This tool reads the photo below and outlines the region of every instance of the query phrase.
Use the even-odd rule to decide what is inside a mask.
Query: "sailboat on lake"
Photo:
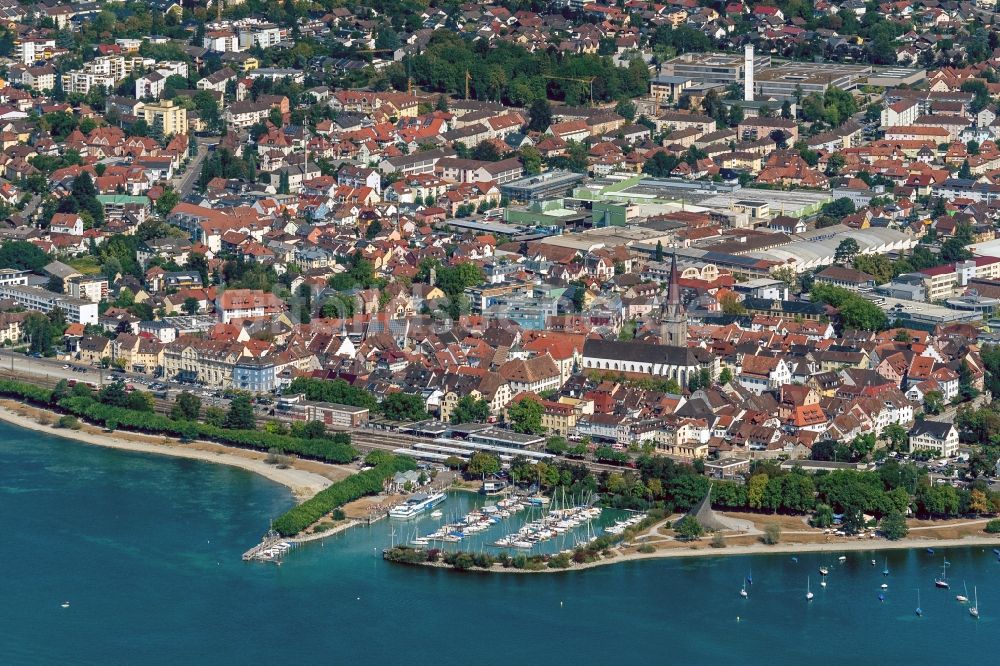
[[[920,593],[919,588],[915,591],[917,591],[917,606],[915,610],[915,614],[919,617],[922,616],[922,610],[920,602]]]
[[[966,603],[969,601],[966,583],[963,580],[963,586],[965,591],[965,595],[956,595],[956,600],[960,603]]]
[[[814,596],[815,595],[811,592],[810,585],[810,580],[807,576],[807,592],[806,597],[807,601],[809,601],[813,600]]]
[[[946,589],[951,588],[946,578],[946,571],[949,565],[949,564],[945,558],[942,568],[942,572],[940,577],[935,579],[935,586],[939,588]]]
[[[974,605],[969,608],[969,614],[974,618],[978,619],[979,617],[978,598],[977,589],[974,585]]]
[[[889,574],[889,569],[888,567],[887,556],[885,560],[885,564],[884,568],[882,572],[883,576],[888,576]]]

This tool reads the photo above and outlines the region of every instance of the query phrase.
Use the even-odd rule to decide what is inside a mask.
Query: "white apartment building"
[[[29,272],[22,270],[7,268],[0,269],[0,286],[19,285],[27,285]]]
[[[68,93],[87,94],[92,87],[100,85],[110,90],[134,71],[153,67],[157,63],[154,59],[137,56],[133,57],[115,56],[100,56],[91,61],[84,63],[82,70],[73,70],[62,75],[63,88]]]
[[[22,63],[26,65],[32,65],[37,62],[51,57],[52,53],[56,48],[56,43],[54,38],[45,38],[39,39],[25,39],[16,44],[14,48],[14,57]]]
[[[207,32],[203,38],[202,46],[210,51],[223,52],[238,52],[241,50],[240,45],[240,41],[236,33],[228,30],[215,31]]]
[[[239,34],[239,44],[240,50],[245,50],[258,46],[263,49],[271,47],[281,43],[287,36],[287,30],[273,25],[264,25],[249,29],[241,30]]]
[[[82,300],[97,303],[107,297],[109,286],[108,278],[93,276],[81,276],[68,279],[66,286],[66,291],[71,297]]]
[[[0,298],[9,298],[29,310],[35,310],[47,313],[57,308],[61,309],[65,314],[66,320],[73,323],[92,324],[98,324],[98,304],[70,296],[56,293],[42,288],[22,285],[0,285]]]

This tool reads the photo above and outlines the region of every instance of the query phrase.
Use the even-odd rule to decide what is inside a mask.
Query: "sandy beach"
[[[199,441],[184,443],[172,438],[119,431],[109,433],[83,422],[80,430],[62,429],[39,423],[38,419],[45,413],[53,423],[58,418],[57,414],[4,399],[0,403],[0,419],[16,426],[88,444],[129,451],[171,456],[233,466],[259,475],[288,487],[298,502],[304,501],[330,485],[334,480],[345,477],[354,471],[347,467],[293,459],[290,467],[283,469],[265,462],[266,453],[225,446],[211,442]]]

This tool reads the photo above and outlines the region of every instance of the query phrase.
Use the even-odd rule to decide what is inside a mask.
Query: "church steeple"
[[[676,252],[672,254],[666,302],[661,309],[660,318],[660,334],[661,344],[684,347],[687,345],[687,314],[680,298],[680,289],[677,270]]]

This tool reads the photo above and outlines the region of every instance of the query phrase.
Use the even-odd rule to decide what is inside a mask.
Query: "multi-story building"
[[[163,368],[165,378],[199,382],[214,387],[233,388],[233,370],[244,354],[245,348],[242,343],[229,341],[207,340],[184,335],[165,346],[163,353]]]
[[[186,134],[188,126],[187,119],[187,112],[184,107],[176,106],[172,100],[163,100],[158,102],[146,104],[143,110],[144,117],[147,124],[157,132],[165,136],[181,134]]]
[[[55,80],[56,72],[54,68],[49,65],[30,67],[23,71],[21,79],[23,84],[28,87],[41,91],[45,91],[52,90],[55,86]]]
[[[975,258],[951,264],[925,269],[918,272],[922,277],[927,301],[932,302],[938,301],[962,294],[971,279],[1000,279],[1000,259],[992,257],[975,257]]]
[[[909,434],[909,452],[913,452],[922,449],[929,449],[934,451],[942,457],[952,457],[958,452],[959,438],[957,431],[952,423],[926,420],[916,422]]]
[[[50,59],[56,50],[56,44],[55,39],[46,37],[40,38],[35,37],[15,41],[14,54],[14,58],[26,65],[32,65],[38,61]]]
[[[57,293],[38,287],[15,284],[9,285],[0,285],[0,298],[8,298],[27,309],[49,313],[57,308],[62,310],[68,322],[86,324],[98,324],[98,304],[70,296]]]
[[[9,268],[0,269],[0,286],[15,285],[28,285],[28,279],[29,271]]]
[[[369,410],[365,408],[332,403],[307,401],[303,394],[282,396],[276,405],[276,415],[280,418],[296,421],[320,421],[329,428],[340,429],[363,427],[369,421]]]
[[[74,298],[94,303],[98,303],[107,298],[109,286],[109,282],[107,278],[98,276],[77,276],[69,279],[65,286],[67,293]]]

